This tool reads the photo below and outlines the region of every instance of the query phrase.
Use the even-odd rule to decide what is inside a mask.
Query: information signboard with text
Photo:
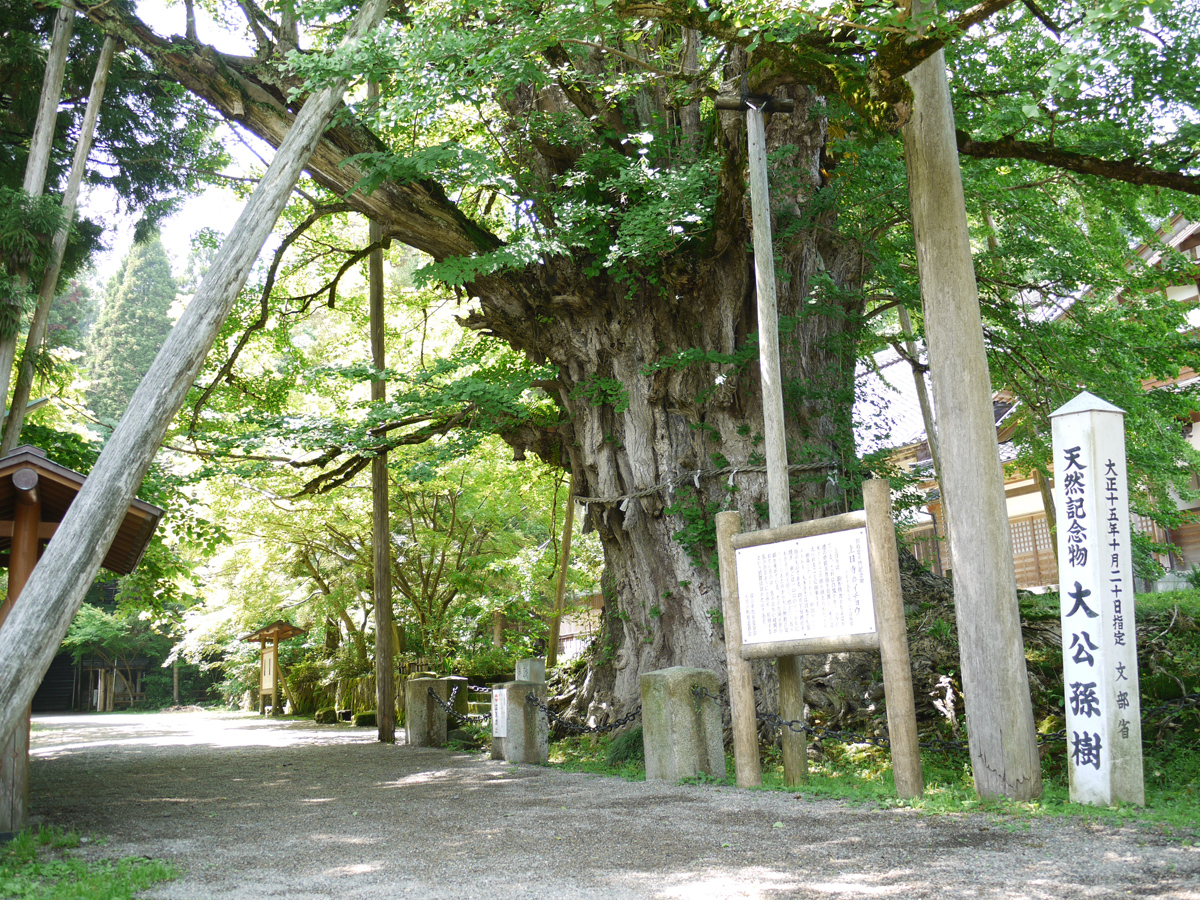
[[[876,627],[868,560],[866,527],[735,549],[735,559],[740,600],[743,645],[875,633]]]

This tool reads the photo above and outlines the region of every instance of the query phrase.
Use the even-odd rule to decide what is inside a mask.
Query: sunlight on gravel
[[[317,728],[309,722],[285,722],[241,714],[191,713],[174,717],[167,715],[156,716],[111,714],[102,717],[90,716],[87,729],[79,729],[80,716],[42,716],[37,719],[39,727],[32,737],[31,755],[35,757],[51,757],[60,753],[111,746],[127,748],[139,746],[164,747],[176,746],[249,747],[285,748],[317,743],[358,743],[372,741],[374,732],[344,730],[334,727]]]

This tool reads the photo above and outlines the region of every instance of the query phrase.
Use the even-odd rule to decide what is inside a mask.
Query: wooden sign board
[[[734,549],[740,600],[743,645],[765,644],[853,635],[876,634],[874,604],[870,581],[866,527]]]
[[[732,536],[742,631],[740,655],[745,659],[876,649],[880,648],[866,514],[860,511],[837,516]]]
[[[272,645],[266,645],[262,647],[261,660],[260,691],[264,693],[274,692],[276,685],[276,648]]]
[[[901,797],[921,796],[923,787],[895,531],[891,516],[890,488],[886,480],[874,479],[863,482],[864,510],[757,532],[739,533],[740,515],[734,511],[716,516],[732,722],[739,786],[760,782],[754,690],[748,660],[860,650],[879,650],[881,657],[896,788]]]

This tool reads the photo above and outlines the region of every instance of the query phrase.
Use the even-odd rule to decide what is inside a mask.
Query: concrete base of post
[[[430,687],[444,701],[448,701],[451,685],[447,680],[436,678],[412,678],[405,682],[406,736],[408,745],[420,747],[444,747],[447,739],[447,715],[444,709],[429,696]]]
[[[547,715],[537,704],[527,702],[527,698],[531,693],[544,703],[547,696],[547,685],[543,682],[514,681],[493,687],[503,691],[507,698],[505,720],[502,724],[494,721],[492,750],[491,757],[517,763],[545,764],[548,760],[549,728]],[[493,703],[493,715],[497,715],[497,706]]]
[[[718,675],[708,670],[684,667],[672,667],[646,673],[641,678],[642,717],[647,780],[676,781],[701,774],[724,779],[726,772],[721,713],[717,702],[707,697],[696,697],[692,687],[701,687],[715,696],[719,691]]]

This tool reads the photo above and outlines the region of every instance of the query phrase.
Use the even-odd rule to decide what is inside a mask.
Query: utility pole
[[[387,451],[381,451],[372,458],[373,535],[373,582],[375,629],[376,716],[379,742],[394,743],[396,720],[395,656],[391,580],[390,488],[387,464]],[[369,225],[369,241],[374,247],[369,256],[369,322],[372,363],[377,375],[386,368],[383,251],[383,229],[379,222],[372,220]],[[386,383],[381,376],[371,379],[372,402],[386,400]],[[372,80],[368,85],[368,97],[374,100],[379,94],[378,84]]]

